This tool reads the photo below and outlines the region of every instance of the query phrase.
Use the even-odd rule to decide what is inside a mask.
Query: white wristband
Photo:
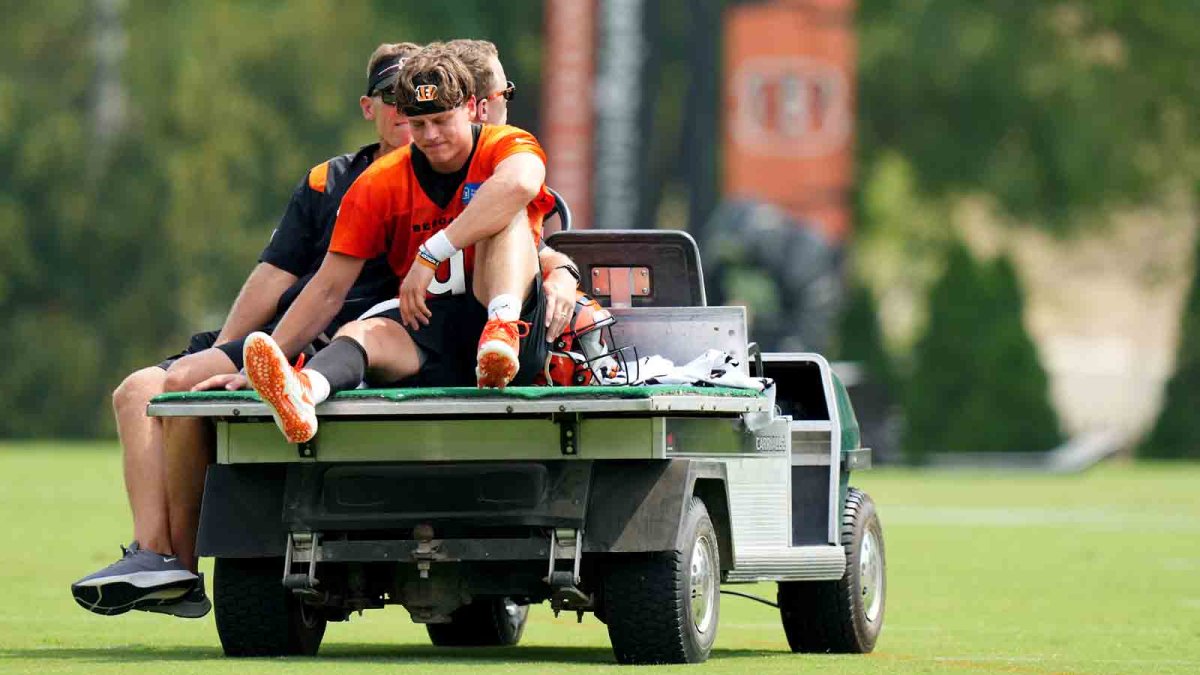
[[[451,243],[443,230],[438,232],[428,239],[423,245],[426,251],[434,257],[439,263],[451,257],[459,250]]]

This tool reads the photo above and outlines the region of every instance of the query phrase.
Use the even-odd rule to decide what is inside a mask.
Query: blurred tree
[[[848,290],[848,298],[840,317],[838,329],[839,341],[831,356],[839,360],[854,361],[862,367],[865,377],[894,395],[897,391],[899,380],[892,360],[885,347],[879,319],[878,304],[869,288],[856,283]]]
[[[852,284],[838,324],[838,343],[829,356],[840,361],[847,361],[857,364],[860,372],[859,380],[852,385],[851,393],[860,427],[863,446],[871,448],[878,462],[900,462],[900,453],[898,433],[902,413],[899,404],[902,391],[893,361],[885,346],[879,318],[878,305],[871,290],[862,284]]]
[[[1138,450],[1140,457],[1200,459],[1200,389],[1200,240],[1198,240],[1195,270],[1183,314],[1179,346],[1177,352],[1175,373],[1167,384],[1163,407],[1155,425]]]
[[[6,410],[0,421],[0,436],[29,435],[48,429],[82,429],[95,424],[97,382],[105,347],[105,328],[97,325],[94,288],[104,286],[119,258],[98,257],[118,250],[99,228],[106,215],[97,211],[94,197],[102,184],[91,178],[85,158],[92,131],[88,115],[94,57],[79,44],[92,27],[88,4],[49,2],[6,7],[0,33],[7,55],[0,63],[0,277],[0,313],[6,318],[0,336],[0,350],[7,355],[6,375],[0,383]],[[126,157],[137,152],[116,143],[109,146]]]
[[[1003,256],[990,266],[979,265],[961,242],[950,246],[945,272],[931,290],[928,327],[915,349],[913,370],[905,396],[906,428],[903,445],[910,460],[921,462],[929,453],[954,451],[987,452],[1050,450],[1061,440],[1057,419],[1048,399],[1047,379],[1022,322],[1022,295],[1012,264]]]
[[[975,323],[986,325],[986,316],[971,316],[971,306],[947,307],[971,297],[945,278],[954,275],[971,284],[974,274],[964,270],[963,251],[954,243],[951,210],[963,195],[982,195],[999,206],[1000,218],[1068,235],[1080,228],[1105,226],[1105,211],[1140,203],[1157,203],[1200,178],[1200,129],[1194,111],[1200,108],[1200,82],[1191,69],[1200,56],[1200,15],[1194,3],[1075,0],[960,3],[952,0],[883,0],[858,4],[859,56],[857,152],[864,181],[857,196],[858,234],[853,273],[884,297],[893,292],[921,297],[933,278],[930,272],[945,263],[947,276],[931,289],[929,308],[915,307],[916,325],[928,312],[928,332],[912,353],[912,386],[908,388],[908,451],[914,454],[938,450],[1045,449],[1058,434],[1046,407],[1045,377],[1018,321],[991,330],[997,335],[979,335]],[[1019,363],[999,359],[992,339],[1004,333]],[[1019,416],[1000,411],[1026,395],[1031,409]],[[1023,439],[1000,440],[1022,428],[1030,430]],[[994,424],[1001,414],[1012,428],[998,430]],[[908,357],[902,338],[899,355]]]
[[[930,195],[978,192],[994,195],[1010,213],[1062,232],[1077,224],[1105,222],[1091,216],[1101,207],[1153,199],[1199,173],[1200,129],[1193,114],[1200,106],[1200,82],[1190,70],[1200,58],[1200,13],[1191,2],[1062,1],[960,2],[953,0],[882,0],[859,4],[860,60],[858,147],[862,166],[870,168],[881,153],[900,151],[914,166],[920,189]]]

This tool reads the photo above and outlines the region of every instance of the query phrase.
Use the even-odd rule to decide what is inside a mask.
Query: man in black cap
[[[201,419],[174,419],[169,426],[145,413],[149,400],[162,392],[186,390],[213,375],[238,372],[242,367],[242,340],[254,330],[270,330],[311,278],[324,257],[341,199],[354,180],[374,161],[411,141],[407,117],[396,110],[393,87],[403,60],[420,50],[414,43],[384,43],[369,57],[367,89],[359,101],[364,119],[373,122],[379,139],[353,153],[337,156],[310,169],[294,191],[286,211],[234,303],[222,329],[194,334],[185,349],[156,365],[131,373],[113,393],[114,410],[123,450],[125,482],[134,522],[134,539],[117,562],[72,584],[72,595],[81,606],[100,614],[111,615],[139,609],[189,618],[204,616],[211,606],[196,568],[194,552],[195,515],[202,491],[204,470],[211,453],[207,429]],[[345,307],[327,328],[329,334],[380,301],[395,296],[399,281],[383,258],[367,263],[355,282]],[[197,508],[177,508],[168,502],[167,434],[171,444],[196,451],[172,453],[194,465],[177,467],[190,478],[198,465],[199,483],[181,495]]]

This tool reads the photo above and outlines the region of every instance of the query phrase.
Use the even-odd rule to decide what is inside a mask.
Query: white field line
[[[943,626],[910,626],[885,623],[885,632],[890,633],[964,635],[1012,636],[1034,633],[1045,633],[1048,628],[1042,625],[1005,628],[964,627],[950,628]],[[1074,623],[1068,625],[1059,621],[1057,625],[1062,632],[1074,635],[1084,634],[1091,635],[1112,635],[1117,636],[1140,635],[1165,636],[1177,635],[1190,638],[1192,628],[1188,625],[1147,627],[1129,626],[1115,626],[1105,629],[1082,626]]]
[[[1200,660],[1190,659],[1151,659],[1141,658],[1119,659],[1083,659],[1076,657],[1056,655],[1044,656],[981,656],[946,656],[930,657],[930,660],[940,662],[999,662],[1022,663],[1041,663],[1057,661],[1069,661],[1073,663],[1107,664],[1172,665],[1200,665]]]
[[[1143,513],[1102,508],[988,507],[939,507],[887,505],[880,508],[880,515],[884,525],[964,525],[1006,527],[1048,526],[1061,527],[1084,527],[1107,530],[1167,531],[1200,533],[1200,520],[1191,516]]]

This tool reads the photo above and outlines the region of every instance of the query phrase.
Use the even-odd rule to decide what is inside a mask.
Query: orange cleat
[[[476,375],[478,388],[504,388],[516,375],[519,369],[519,339],[528,335],[530,326],[526,321],[513,321],[509,322],[493,319],[486,323],[478,343]]]
[[[246,374],[253,387],[271,408],[275,422],[290,443],[302,443],[311,440],[317,433],[318,423],[310,385],[307,375],[299,369],[300,364],[293,368],[282,351],[270,336],[261,332],[256,332],[248,336],[244,344],[243,352]]]

